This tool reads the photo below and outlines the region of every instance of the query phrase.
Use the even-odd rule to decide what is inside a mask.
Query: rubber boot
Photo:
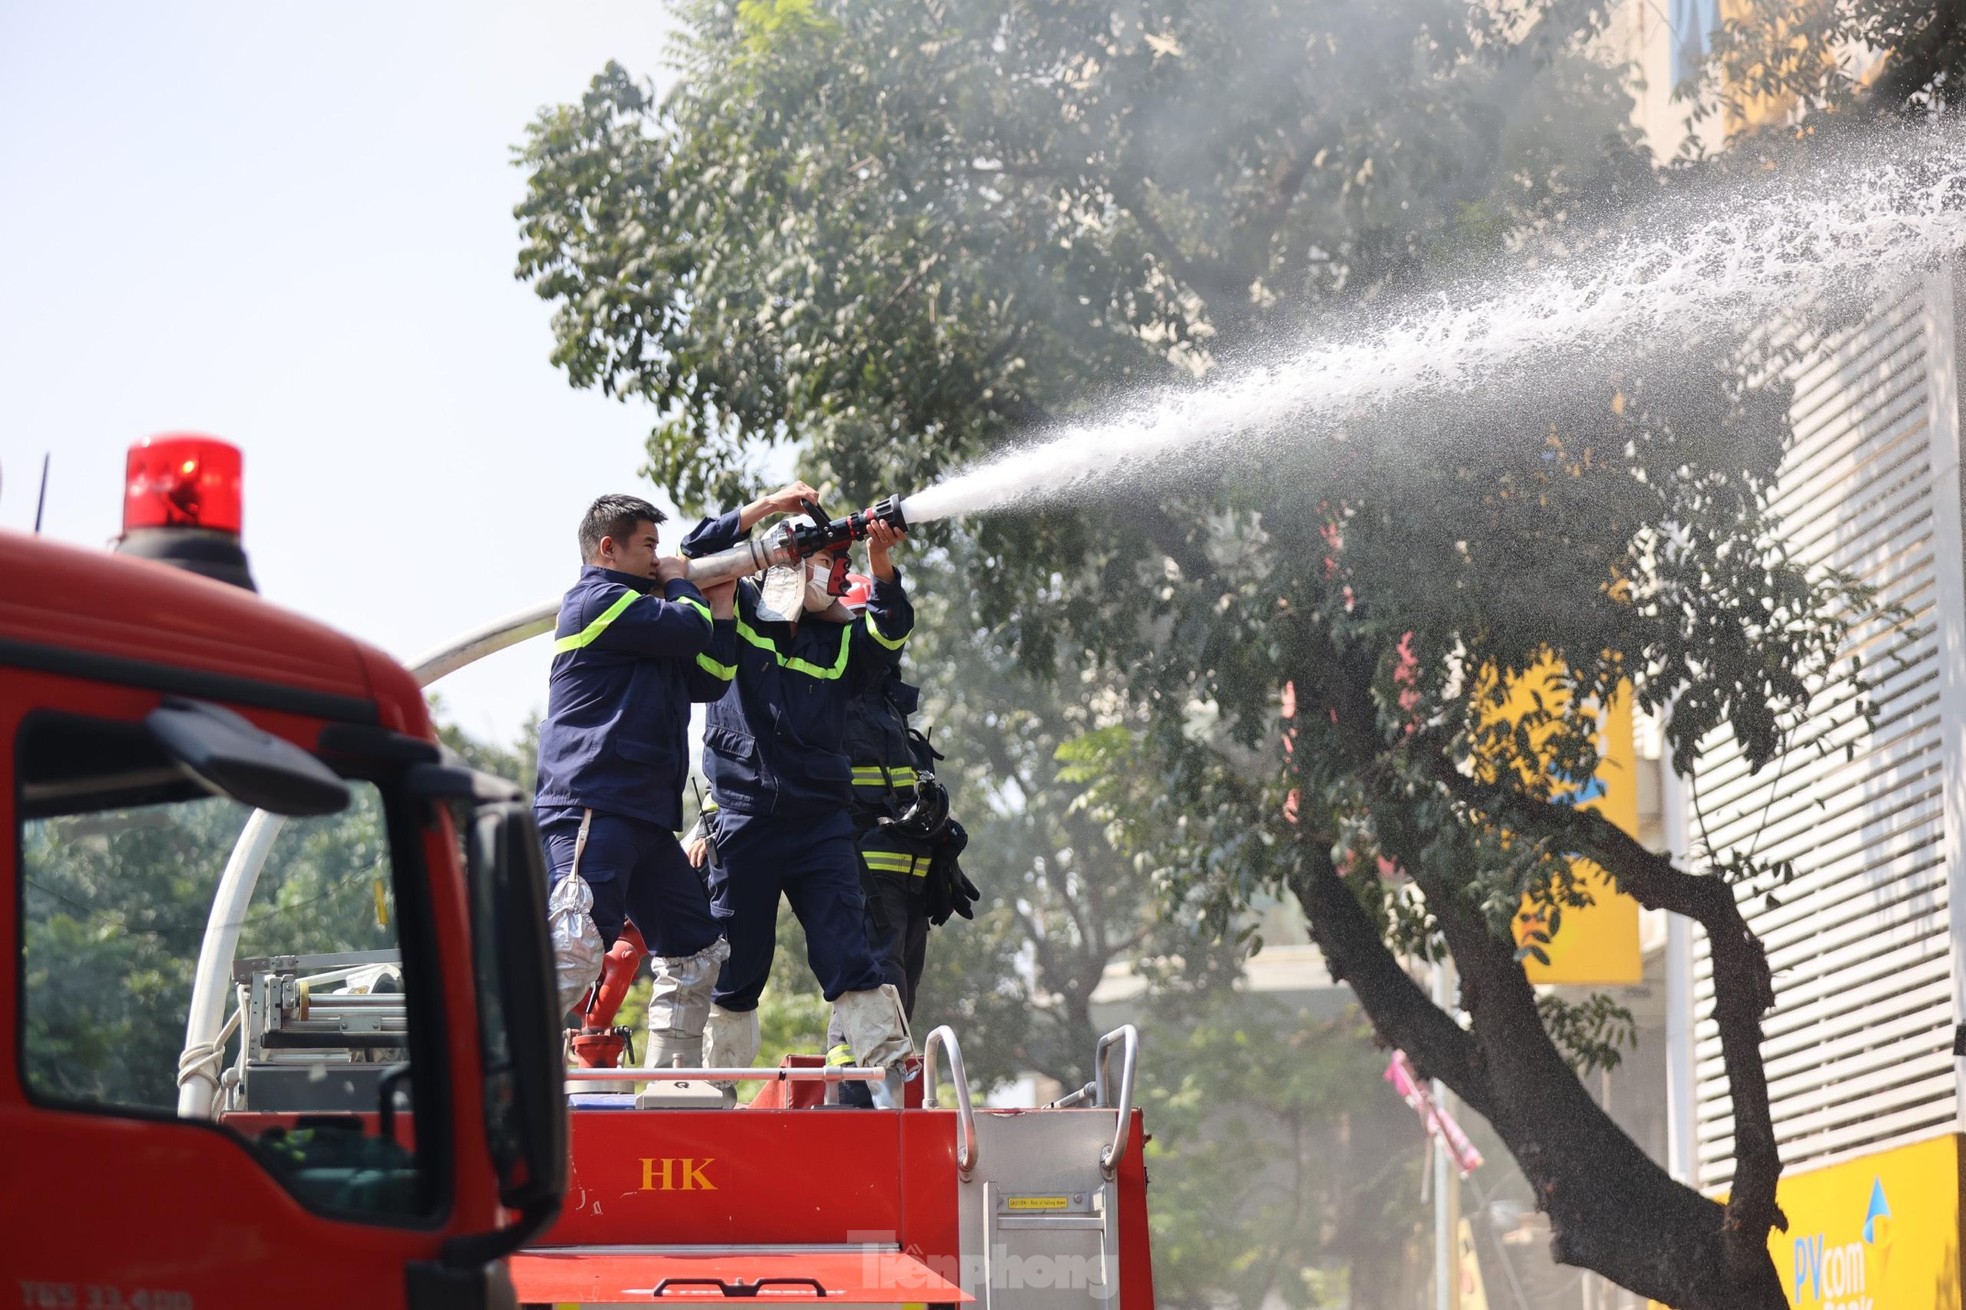
[[[825,1104],[835,1104],[858,1109],[874,1108],[865,1082],[854,1081],[827,1084]],[[829,1031],[827,1062],[828,1068],[843,1068],[854,1065],[852,1049],[838,1032],[838,1021],[836,1016]]]
[[[687,957],[656,957],[652,962],[653,981],[647,1011],[648,1037],[644,1067],[679,1067],[697,1068],[705,1065],[703,1036],[712,1009],[711,994],[720,969],[729,954],[728,943],[720,937],[709,946]]]
[[[761,1043],[759,1020],[756,1010],[735,1012],[712,1004],[704,1031],[703,1060],[707,1068],[748,1068],[754,1063]],[[717,1082],[728,1108],[736,1105],[736,1085],[730,1082]]]
[[[900,1108],[905,1080],[904,1063],[913,1052],[911,1037],[897,988],[887,983],[874,990],[844,993],[835,1001],[835,1014],[858,1065],[885,1069],[887,1075],[882,1085],[868,1088],[876,1108]]]
[[[644,1068],[676,1068],[697,1069],[705,1066],[704,1051],[705,1039],[702,1033],[691,1034],[673,1028],[649,1031]]]

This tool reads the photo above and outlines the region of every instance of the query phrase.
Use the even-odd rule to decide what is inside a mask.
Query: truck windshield
[[[252,811],[187,785],[166,767],[149,767],[137,725],[59,717],[26,728],[19,741],[19,853],[22,878],[22,1074],[34,1100],[141,1117],[179,1114],[181,1061],[195,970],[220,878]],[[201,1060],[187,1052],[184,1068],[217,1081],[211,1117],[248,1140],[255,1156],[302,1200],[323,1209],[407,1216],[428,1212],[427,1185],[409,1142],[409,1012],[399,960],[390,836],[383,795],[373,783],[349,779],[353,803],[339,815],[278,821],[252,897],[239,921],[223,1038]]]

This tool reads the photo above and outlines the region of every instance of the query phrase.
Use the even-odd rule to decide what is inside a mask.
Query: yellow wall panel
[[[1952,1135],[1904,1146],[1843,1163],[1783,1177],[1777,1198],[1789,1221],[1789,1231],[1771,1234],[1770,1249],[1792,1307],[1806,1310],[1961,1310],[1959,1136]]]
[[[1639,942],[1639,906],[1631,897],[1615,892],[1607,876],[1592,862],[1580,860],[1573,865],[1593,896],[1593,906],[1564,908],[1559,929],[1542,948],[1548,956],[1547,965],[1531,956],[1524,964],[1531,982],[1604,985],[1633,984],[1642,981],[1643,971]],[[1615,696],[1600,714],[1599,767],[1596,776],[1572,790],[1574,802],[1582,809],[1598,812],[1629,834],[1638,835],[1637,760],[1631,702],[1628,692]],[[1508,700],[1498,717],[1512,719],[1530,711],[1539,692],[1546,704],[1562,696],[1546,683],[1551,671],[1528,674],[1510,688]],[[1545,925],[1526,897],[1514,925],[1519,946],[1532,928]]]

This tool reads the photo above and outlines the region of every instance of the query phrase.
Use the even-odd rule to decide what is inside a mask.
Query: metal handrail
[[[937,1049],[947,1049],[951,1077],[955,1086],[959,1127],[957,1162],[960,1177],[967,1182],[978,1165],[980,1153],[969,1087],[958,1040],[953,1029],[945,1024],[934,1029],[925,1040],[923,1050],[924,1109],[937,1109]]]
[[[1120,1081],[1117,1102],[1117,1120],[1113,1142],[1102,1151],[1100,1162],[1103,1175],[1109,1180],[1115,1176],[1130,1139],[1130,1121],[1139,1047],[1139,1034],[1135,1026],[1128,1023],[1100,1038],[1095,1051],[1095,1082],[1096,1104],[1102,1107],[1112,1105],[1107,1070],[1107,1053],[1116,1042],[1122,1046]]]

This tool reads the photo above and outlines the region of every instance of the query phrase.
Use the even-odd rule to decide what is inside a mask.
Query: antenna
[[[45,507],[45,500],[49,477],[49,470],[51,453],[44,453],[42,474],[33,530],[36,535],[40,535]]]

